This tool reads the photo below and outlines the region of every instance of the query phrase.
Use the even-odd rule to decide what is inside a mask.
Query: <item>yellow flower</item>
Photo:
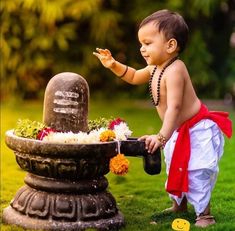
[[[124,156],[125,155],[120,153],[118,154],[110,160],[110,165],[109,163],[110,171],[113,173],[119,175],[125,175],[128,171],[129,166],[129,162],[127,158]]]
[[[103,142],[111,141],[115,139],[116,137],[115,133],[113,132],[115,131],[109,130],[105,130],[107,131],[103,131],[100,135],[100,141]]]

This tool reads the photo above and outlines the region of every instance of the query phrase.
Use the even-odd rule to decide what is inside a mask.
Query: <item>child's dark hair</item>
[[[158,28],[159,32],[163,32],[167,40],[171,39],[172,38],[176,39],[177,42],[181,52],[183,51],[187,43],[188,39],[188,32],[189,30],[187,25],[185,21],[182,16],[175,12],[172,12],[168,10],[159,10],[161,11],[157,11],[144,19],[139,25],[139,29],[150,22],[154,22]]]

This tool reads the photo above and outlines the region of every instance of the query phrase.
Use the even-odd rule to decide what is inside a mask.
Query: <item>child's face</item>
[[[141,54],[146,61],[148,65],[158,65],[165,61],[167,53],[166,51],[167,47],[167,41],[163,33],[158,31],[158,29],[156,25],[152,22],[150,22],[139,29],[138,34],[138,36],[141,46],[140,50]]]

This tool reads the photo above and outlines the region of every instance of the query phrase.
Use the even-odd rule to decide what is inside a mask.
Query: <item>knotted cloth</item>
[[[195,116],[188,120],[183,123],[178,130],[178,135],[173,153],[173,154],[169,171],[168,179],[166,189],[168,193],[181,197],[183,192],[188,192],[188,165],[190,158],[190,149],[191,151],[190,142],[190,138],[189,129],[203,119],[209,119],[215,122],[225,135],[230,139],[232,135],[232,121],[228,118],[229,114],[228,112],[213,111],[209,111],[205,105],[201,103],[201,107],[199,111]]]

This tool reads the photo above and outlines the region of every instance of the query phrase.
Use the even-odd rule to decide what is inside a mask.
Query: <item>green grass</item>
[[[162,172],[158,175],[152,176],[148,175],[144,172],[141,158],[128,157],[130,161],[130,169],[128,174],[123,177],[116,176],[110,173],[107,176],[109,183],[109,190],[115,197],[119,208],[125,217],[126,225],[121,231],[141,231],[171,230],[171,224],[174,219],[178,217],[187,219],[191,224],[191,230],[201,230],[193,226],[195,215],[191,206],[188,213],[173,215],[164,215],[160,212],[171,205],[170,201],[164,187],[166,177],[164,161],[162,165]],[[4,135],[6,131],[15,127],[18,118],[26,118],[41,121],[42,119],[43,102],[27,102],[21,104],[1,105],[1,215],[3,209],[8,206],[15,193],[24,184],[23,180],[26,172],[22,171],[16,163],[14,153],[4,144]],[[225,152],[220,164],[220,173],[211,201],[212,213],[216,218],[217,224],[202,230],[235,230],[235,210],[234,193],[235,183],[234,179],[235,159],[235,139],[226,140]],[[94,119],[98,117],[109,117],[111,116],[124,118],[128,123],[131,130],[133,130],[133,136],[138,136],[157,132],[160,127],[160,122],[154,109],[147,104],[142,102],[123,100],[116,102],[103,102],[99,101],[90,103],[89,118]],[[1,224],[1,230],[7,231],[10,230],[19,231],[24,229],[17,227]],[[230,113],[234,122],[235,120],[235,112]]]

